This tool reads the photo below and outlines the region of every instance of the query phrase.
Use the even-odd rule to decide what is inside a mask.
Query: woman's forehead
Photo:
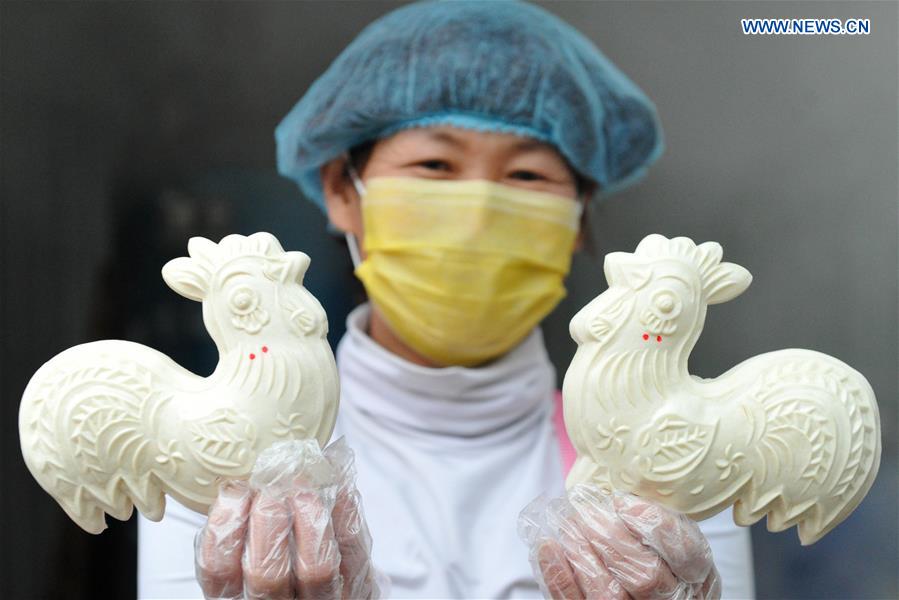
[[[379,141],[378,145],[386,150],[414,152],[423,148],[429,149],[443,147],[470,152],[474,150],[481,152],[530,153],[552,155],[559,160],[563,160],[562,156],[554,146],[538,139],[511,133],[479,130],[446,125],[418,127],[401,130]]]

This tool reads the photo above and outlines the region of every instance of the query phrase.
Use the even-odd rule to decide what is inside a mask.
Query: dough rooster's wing
[[[197,462],[212,473],[229,477],[244,477],[248,475],[256,458],[253,446],[256,438],[256,426],[234,408],[221,408],[213,411],[186,425],[190,438],[189,450]],[[207,485],[212,482],[199,477],[197,483]]]
[[[638,434],[638,440],[642,473],[645,479],[661,484],[678,480],[687,477],[705,458],[713,444],[718,425],[717,419],[711,423],[698,423],[687,420],[683,416],[665,415],[656,419]],[[660,487],[661,492],[664,496],[664,487]]]

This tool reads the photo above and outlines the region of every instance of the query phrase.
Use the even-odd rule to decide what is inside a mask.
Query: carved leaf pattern
[[[661,476],[667,479],[684,476],[699,464],[710,448],[716,425],[711,426],[691,423],[674,417],[666,416],[642,432],[640,438],[641,446],[651,446],[649,470],[651,475]]]
[[[255,426],[231,408],[218,410],[205,417],[190,424],[189,428],[194,444],[191,448],[192,452],[207,469],[214,470],[229,470],[245,468],[250,462],[250,455],[256,439]]]

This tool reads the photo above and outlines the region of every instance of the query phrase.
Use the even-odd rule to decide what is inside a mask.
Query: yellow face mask
[[[415,351],[441,365],[473,366],[504,354],[521,341],[566,295],[563,281],[569,270],[582,208],[578,201],[554,194],[532,191],[484,180],[435,180],[412,177],[378,177],[370,179],[365,188],[351,169],[361,200],[366,258],[354,271],[395,334]]]

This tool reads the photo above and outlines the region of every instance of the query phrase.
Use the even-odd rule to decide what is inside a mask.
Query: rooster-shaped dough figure
[[[314,438],[323,446],[332,434],[338,403],[338,384],[335,360],[327,340],[327,317],[321,305],[302,285],[310,260],[304,252],[285,252],[274,235],[262,232],[248,236],[228,235],[217,244],[200,236],[189,239],[187,257],[174,258],[161,269],[165,282],[180,295],[201,302],[204,322],[219,351],[219,363],[210,377],[197,376],[154,349],[124,340],[104,340],[74,346],[53,357],[35,373],[25,390],[19,413],[20,440],[25,462],[41,486],[56,499],[71,518],[87,532],[100,533],[106,526],[104,512],[124,521],[131,516],[133,505],[148,518],[159,521],[165,510],[165,492],[196,511],[205,513],[217,494],[217,477],[242,478],[249,476],[257,455],[277,440]]]
[[[610,287],[580,310],[570,322],[570,333],[579,346],[563,381],[564,421],[578,456],[565,485],[589,481],[606,488],[639,494],[697,519],[707,518],[732,504],[735,523],[748,526],[768,514],[768,529],[777,532],[797,524],[802,545],[814,543],[849,515],[871,487],[879,466],[881,450],[879,414],[872,387],[860,373],[831,356],[809,350],[789,349],[758,355],[739,364],[716,378],[705,379],[688,374],[688,358],[703,328],[708,305],[728,301],[744,291],[752,279],[747,269],[722,261],[722,247],[713,241],[698,245],[684,237],[669,239],[655,233],[643,239],[634,253],[614,252],[605,257],[604,272]]]

